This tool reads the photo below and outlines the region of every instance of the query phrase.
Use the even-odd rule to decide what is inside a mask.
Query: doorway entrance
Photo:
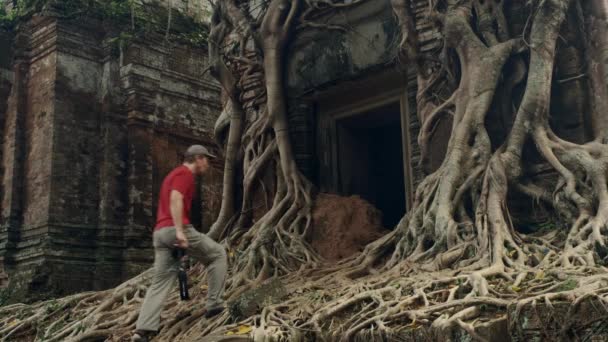
[[[404,174],[403,145],[400,106],[399,102],[395,102],[360,113],[336,120],[337,145],[338,189],[340,194],[345,196],[358,195],[371,203],[383,213],[383,224],[385,228],[393,229],[406,212],[406,184]]]

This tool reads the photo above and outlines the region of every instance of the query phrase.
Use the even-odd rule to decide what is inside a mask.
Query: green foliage
[[[578,281],[572,278],[570,278],[568,279],[558,286],[557,291],[558,292],[562,292],[569,291],[573,290],[578,287]]]
[[[125,46],[127,45],[135,38],[134,35],[128,32],[120,32],[118,35],[108,40],[108,43],[113,44],[116,46]]]
[[[151,33],[164,33],[168,30],[167,40],[173,40],[193,46],[205,45],[208,37],[208,29],[206,25],[196,22],[191,18],[183,15],[176,11],[172,13],[173,18],[171,27],[168,27],[168,11],[158,3],[149,3],[144,6],[139,1],[133,0],[17,0],[16,4],[10,12],[0,8],[0,29],[8,30],[12,29],[20,22],[28,19],[35,13],[45,10],[54,15],[67,19],[75,20],[93,18],[109,23],[118,33],[110,39],[110,43],[123,44],[130,42],[133,38]]]
[[[184,33],[180,33],[175,36],[176,40],[194,46],[202,46],[206,45],[208,38],[208,33],[206,29],[200,30],[196,30]]]
[[[15,24],[17,11],[13,10],[12,11],[8,11],[3,7],[0,4],[0,31],[9,30],[13,28]]]
[[[101,9],[103,15],[107,18],[122,18],[131,16],[132,11],[135,11],[135,18],[139,18],[142,17],[142,6],[136,3],[132,0],[123,1],[109,1],[103,2],[99,5]]]
[[[90,17],[111,22],[123,26],[129,25],[133,27],[135,24],[142,25],[146,20],[147,16],[142,5],[134,0],[46,0],[52,3],[54,8],[61,17],[74,19]]]
[[[59,310],[61,305],[55,300],[52,300],[48,302],[45,307],[45,310],[47,314],[50,314],[58,310],[58,308]]]
[[[34,13],[41,10],[48,0],[16,0],[12,9],[8,11],[2,6],[0,6],[0,30],[12,30],[19,21],[24,18],[28,18]]]
[[[7,13],[7,11],[2,7],[0,7],[0,30],[7,29],[12,26],[13,19],[12,17],[12,13]]]
[[[69,17],[75,14],[79,16],[92,16],[119,26],[122,30],[111,41],[121,44],[128,43],[136,37],[151,33],[165,33],[168,28],[169,34],[167,38],[191,45],[199,46],[206,43],[208,35],[208,30],[207,26],[196,22],[191,18],[181,15],[177,11],[173,11],[172,27],[168,27],[168,10],[159,4],[149,3],[145,6],[134,0],[63,0],[64,14]]]
[[[549,231],[553,230],[557,228],[557,226],[555,222],[549,220],[549,221],[544,222],[540,223],[537,224],[537,228],[536,231],[543,232]]]

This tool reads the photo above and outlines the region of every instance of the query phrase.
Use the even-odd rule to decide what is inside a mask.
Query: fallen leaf
[[[540,270],[540,271],[536,273],[535,278],[539,280],[544,279],[545,276],[544,271]]]
[[[511,289],[516,292],[520,292],[522,289],[518,286],[513,285],[512,287],[511,285]]]
[[[240,325],[239,327],[226,333],[226,335],[244,335],[249,333],[252,331],[252,327],[248,325]]]

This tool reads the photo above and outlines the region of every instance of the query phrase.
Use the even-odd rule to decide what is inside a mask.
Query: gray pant
[[[160,323],[160,314],[170,290],[177,288],[176,283],[179,265],[179,261],[173,256],[174,245],[176,238],[176,228],[164,228],[154,232],[153,238],[155,251],[154,273],[152,283],[147,292],[136,326],[136,330],[157,331]],[[204,264],[208,272],[208,283],[207,310],[225,305],[222,298],[227,270],[227,256],[224,248],[207,236],[195,230],[191,225],[184,228],[189,245],[187,253]]]

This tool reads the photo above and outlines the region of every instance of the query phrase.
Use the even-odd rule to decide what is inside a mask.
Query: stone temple
[[[110,287],[148,267],[152,259],[150,238],[157,200],[156,193],[165,174],[181,161],[181,156],[186,147],[195,143],[215,148],[212,136],[213,125],[220,111],[219,86],[205,71],[207,64],[207,47],[185,43],[164,44],[164,36],[151,34],[120,46],[109,39],[117,28],[95,19],[68,20],[49,13],[35,16],[12,32],[0,32],[0,196],[0,284],[6,281],[6,274],[22,288],[31,292],[55,294]],[[203,228],[212,223],[220,202],[222,163],[218,161],[211,173],[201,181],[194,213],[196,226]],[[187,15],[186,9],[180,9],[182,15]]]
[[[0,155],[0,266],[12,281],[24,283],[27,290],[62,292],[108,288],[150,266],[150,234],[156,206],[156,193],[163,176],[180,161],[181,151],[194,142],[216,149],[212,129],[221,109],[221,89],[205,71],[208,62],[206,46],[186,42],[166,44],[162,33],[135,39],[118,47],[111,40],[119,29],[97,20],[68,20],[49,13],[40,13],[11,32],[0,32],[0,128],[2,132]],[[332,24],[349,26],[350,30],[315,30],[303,32],[291,43],[287,71],[290,131],[299,167],[321,192],[361,196],[383,212],[384,227],[393,227],[411,205],[415,188],[425,175],[437,169],[443,160],[452,119],[440,121],[431,138],[431,149],[423,158],[417,141],[420,125],[416,104],[417,86],[416,75],[398,62],[399,29],[389,0],[372,0],[343,11],[330,19]],[[585,126],[588,103],[566,95],[557,97],[553,126],[557,133],[577,142],[585,141],[590,128]],[[200,193],[195,206],[196,225],[204,231],[213,223],[220,206],[223,161],[218,160],[211,174],[200,180]],[[565,35],[556,78],[571,79],[586,62],[578,53],[576,36]],[[421,51],[430,51],[438,47],[438,35],[423,14],[427,0],[412,0]],[[207,9],[194,6],[198,1],[178,1],[180,16],[204,22]],[[556,94],[569,94],[585,80],[577,80],[555,87]],[[509,14],[525,25],[526,17],[515,11]],[[542,168],[538,168],[539,177],[549,177]]]

